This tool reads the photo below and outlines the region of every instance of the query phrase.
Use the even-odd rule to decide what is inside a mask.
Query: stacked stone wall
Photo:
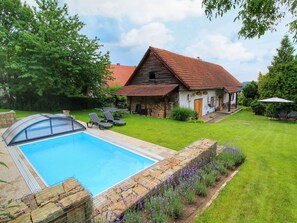
[[[0,218],[0,222],[19,223],[45,223],[49,222],[54,223],[67,223],[82,222],[86,223],[91,222],[92,212],[92,200],[90,194],[75,180],[71,178],[56,186],[46,188],[35,194],[31,194],[24,197],[9,204],[6,213],[9,213],[16,218],[12,220]]]
[[[0,112],[0,128],[6,128],[10,126],[14,123],[16,122],[16,115],[14,111],[9,111],[11,112]]]

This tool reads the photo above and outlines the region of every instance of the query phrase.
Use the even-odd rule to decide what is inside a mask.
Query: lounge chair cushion
[[[126,122],[120,119],[114,118],[112,114],[108,111],[107,111],[103,112],[103,113],[107,121],[109,121],[116,125],[126,125]]]
[[[98,125],[99,129],[111,128],[114,125],[110,123],[108,123],[108,122],[104,120],[100,120],[97,114],[95,113],[91,113],[89,114],[90,120],[87,124],[88,127],[91,127],[89,126],[90,124],[92,128],[93,125]]]

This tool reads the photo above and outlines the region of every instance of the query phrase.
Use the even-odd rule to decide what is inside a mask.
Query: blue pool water
[[[32,143],[19,146],[19,147],[35,169],[47,184],[47,185],[51,186],[64,180],[70,177],[74,177],[86,188],[94,195],[96,195],[136,173],[150,166],[155,163],[155,161],[139,155],[95,137],[82,132],[81,133],[73,134]]]

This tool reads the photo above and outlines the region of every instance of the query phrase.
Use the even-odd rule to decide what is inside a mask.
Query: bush
[[[225,167],[223,162],[221,161],[215,161],[214,164],[215,169],[222,175],[227,175],[228,171],[226,167]]]
[[[207,188],[205,184],[206,183],[201,182],[201,180],[197,178],[196,180],[195,178],[194,184],[194,188],[197,195],[204,197],[207,195]]]
[[[177,190],[175,190],[172,188],[167,188],[164,192],[164,197],[167,202],[169,207],[168,212],[169,216],[170,216],[175,219],[179,218],[182,214],[183,208],[183,204],[179,194]]]
[[[214,186],[216,181],[216,176],[215,174],[211,172],[212,173],[208,173],[205,177],[205,183],[207,187]]]
[[[184,121],[190,120],[192,119],[196,119],[197,115],[197,114],[194,110],[187,108],[175,107],[177,108],[173,108],[170,113],[170,117],[175,120]]]
[[[165,205],[165,201],[164,197],[160,194],[158,195],[156,195],[149,198],[145,201],[146,209],[149,214],[149,218],[152,222],[159,223],[163,223],[167,222],[168,218],[169,218],[168,213],[169,206],[167,205]]]
[[[142,218],[141,213],[136,211],[137,210],[130,209],[126,214],[125,212],[124,219],[124,223],[141,223],[143,222]]]
[[[231,169],[232,169],[237,166],[238,166],[244,162],[246,157],[245,156],[242,152],[237,150],[233,148],[226,148],[214,159],[223,162],[226,168]]]
[[[248,98],[246,98],[242,92],[239,94],[238,100],[238,104],[240,105],[249,107],[251,104],[253,100],[254,99]]]
[[[252,109],[255,114],[258,115],[264,115],[265,111],[265,107],[257,100],[259,99],[255,99],[251,104]]]

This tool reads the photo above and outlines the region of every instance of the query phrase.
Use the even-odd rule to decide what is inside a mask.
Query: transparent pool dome
[[[3,138],[5,142],[8,146],[38,139],[51,137],[56,135],[65,134],[78,131],[82,131],[86,129],[83,125],[71,118],[67,117],[63,115],[45,114],[35,114],[37,115],[32,115],[18,121],[8,128],[3,134]]]

